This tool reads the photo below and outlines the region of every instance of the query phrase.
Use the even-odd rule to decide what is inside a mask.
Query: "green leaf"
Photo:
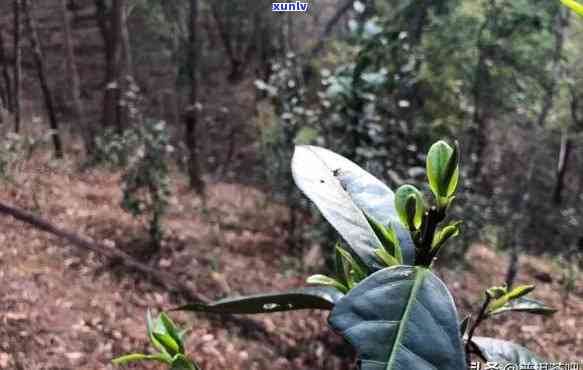
[[[365,216],[378,238],[381,240],[382,246],[388,253],[399,261],[399,264],[403,264],[403,260],[402,253],[396,233],[394,229],[391,224],[388,228],[381,224],[365,213]]]
[[[394,194],[385,184],[349,160],[329,150],[314,146],[296,146],[292,162],[292,171],[296,184],[307,197],[313,201],[323,215],[339,233],[352,249],[357,256],[373,271],[382,268],[377,260],[374,250],[381,244],[363,215],[363,211],[383,225],[394,224],[396,228],[405,264],[413,264],[415,255],[414,244],[408,231],[401,226],[395,209]]]
[[[493,338],[483,337],[473,337],[471,342],[478,347],[481,353],[488,362],[495,362],[501,366],[509,363],[519,365],[548,363],[553,361],[546,360],[532,353],[526,348],[514,343],[507,341]]]
[[[399,261],[394,257],[388,253],[385,249],[380,248],[375,251],[378,257],[382,260],[385,265],[385,266],[390,267],[394,266],[401,265],[400,261]]]
[[[499,298],[506,294],[507,292],[507,287],[505,286],[502,286],[498,287],[492,287],[487,289],[486,294],[490,296],[490,298],[495,299]]]
[[[439,141],[432,145],[428,153],[426,162],[427,174],[431,190],[432,190],[438,203],[438,207],[445,207],[451,196],[455,193],[459,179],[459,167],[457,151],[444,141]]]
[[[561,0],[561,1],[564,5],[568,7],[578,14],[578,15],[583,16],[583,4],[580,3],[574,0]]]
[[[335,253],[335,270],[337,279],[345,286],[349,287],[348,282],[348,277],[346,273],[346,264],[340,252],[339,248],[341,248],[339,242],[337,242],[334,249]]]
[[[552,308],[537,300],[531,299],[524,297],[522,297],[515,300],[509,302],[497,309],[492,311],[487,315],[491,316],[496,315],[501,313],[514,311],[515,312],[522,312],[541,315],[551,315],[557,312],[557,309]]]
[[[531,292],[535,289],[535,285],[523,285],[525,286],[520,286],[513,289],[513,290],[490,302],[488,306],[487,312],[488,314],[501,308],[509,302],[513,300],[517,299]]]
[[[178,344],[169,334],[157,332],[158,331],[154,331],[153,334],[157,341],[164,346],[165,351],[170,355],[173,356],[180,353],[180,348]]]
[[[434,256],[438,254],[440,250],[443,246],[450,238],[458,236],[460,233],[460,226],[461,222],[456,222],[456,223],[446,226],[442,229],[435,235],[432,247],[432,253]]]
[[[425,202],[421,193],[418,189],[411,185],[403,185],[397,189],[395,197],[395,206],[402,224],[409,228],[419,229],[421,226],[423,215],[425,211]]]
[[[130,354],[118,357],[112,360],[112,363],[116,365],[125,365],[133,362],[142,361],[156,361],[168,364],[170,364],[171,360],[169,356],[163,354],[149,355],[138,353],[133,353],[135,354]]]
[[[450,197],[454,194],[457,189],[458,184],[459,180],[459,146],[457,140],[453,148],[453,151],[447,163],[444,176],[445,181],[448,183],[447,192],[447,196]]]
[[[341,292],[334,288],[328,287],[309,287],[293,290],[285,293],[261,294],[243,297],[223,299],[210,304],[196,303],[190,304],[173,309],[173,310],[200,312],[238,314],[253,314],[279,312],[285,311],[305,309],[314,309],[331,310],[335,304],[343,295]]]
[[[164,353],[167,353],[163,345],[154,337],[153,333],[155,324],[152,320],[151,311],[148,309],[146,313],[147,325],[147,331],[150,341],[155,348],[160,351]],[[159,320],[157,320],[156,323],[157,324]]]
[[[346,262],[346,266],[349,269],[344,273],[348,273],[352,270],[354,270],[357,282],[361,281],[369,275],[367,266],[362,265],[358,260],[354,259],[352,255],[346,250],[339,246],[336,246],[338,252]]]
[[[178,353],[184,354],[184,347],[181,336],[178,331],[177,327],[171,319],[163,312],[159,314],[159,319],[165,327],[165,332],[177,343],[178,347]]]
[[[200,370],[200,368],[197,364],[192,362],[182,354],[177,354],[173,359],[172,361],[170,370]]]
[[[461,370],[465,369],[465,357],[456,310],[452,296],[443,283],[429,270],[421,267],[397,266],[377,271],[362,282],[336,303],[329,319],[330,326],[356,348],[363,370],[405,370],[422,369]]]
[[[328,286],[333,287],[344,293],[348,292],[348,288],[337,280],[332,278],[325,275],[317,274],[311,276],[306,279],[306,284],[312,284]]]

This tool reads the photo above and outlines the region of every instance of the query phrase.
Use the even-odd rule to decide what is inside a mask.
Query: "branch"
[[[176,276],[174,274],[160,271],[140,262],[131,256],[124,252],[90,240],[84,237],[59,228],[45,220],[39,217],[0,202],[0,213],[9,216],[33,226],[38,229],[61,238],[79,248],[92,251],[113,261],[121,263],[130,269],[134,269],[146,274],[152,278],[158,283],[170,291],[175,292],[189,302],[209,303],[209,299],[202,295],[194,292]],[[251,319],[238,317],[231,315],[222,315],[217,320],[222,322],[229,321],[238,325],[246,329],[247,334],[255,338],[265,341],[266,339],[271,343],[278,344],[280,347],[285,345],[268,332],[262,324]]]

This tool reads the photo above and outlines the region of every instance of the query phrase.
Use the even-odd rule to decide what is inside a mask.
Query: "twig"
[[[20,209],[9,206],[0,202],[0,214],[11,216],[18,220],[29,224],[43,231],[59,237],[67,241],[77,247],[90,250],[113,261],[118,261],[127,267],[145,273],[162,286],[168,290],[176,293],[188,302],[193,302],[208,303],[209,299],[203,295],[196,293],[178,277],[171,273],[160,271],[140,262],[131,256],[124,252],[119,250],[110,248],[104,245],[68,231],[59,228],[45,220]],[[279,339],[274,338],[261,323],[251,319],[238,317],[231,315],[221,315],[221,322],[229,321],[236,324],[246,329],[248,334],[253,337],[263,340],[267,338],[270,343],[283,346]],[[262,333],[265,337],[263,338],[259,337]]]
[[[476,320],[470,328],[465,346],[465,350],[467,357],[467,362],[469,367],[471,362],[470,355],[472,348],[472,340],[474,333],[477,328],[483,321],[483,320],[487,318],[486,311],[490,302],[492,298],[487,292],[486,297],[479,312],[478,316]]]

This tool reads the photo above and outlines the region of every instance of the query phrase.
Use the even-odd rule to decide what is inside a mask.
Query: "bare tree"
[[[13,95],[14,129],[17,134],[20,130],[21,122],[21,95],[22,73],[22,57],[20,41],[21,35],[21,0],[13,0],[13,33],[14,67],[14,82]]]
[[[9,73],[8,68],[9,63],[6,57],[4,40],[2,30],[0,30],[0,59],[2,78],[2,85],[0,97],[2,101],[3,105],[8,111],[12,111],[12,105],[13,99],[11,78]]]
[[[30,0],[23,0],[23,8],[30,39],[30,43],[36,68],[43,95],[46,110],[49,117],[49,122],[52,133],[52,139],[56,158],[63,158],[63,148],[59,132],[59,126],[54,105],[52,94],[48,84],[47,78],[46,67],[44,63],[44,58],[37,30],[36,22],[31,7]]]
[[[81,98],[81,88],[79,75],[77,65],[71,26],[71,17],[69,11],[69,7],[68,0],[61,0],[61,6],[63,30],[65,45],[65,56],[67,76],[69,76],[70,91],[75,123],[77,128],[77,132],[81,132],[87,153],[91,153],[93,149],[94,130],[90,123],[84,122],[84,109]]]
[[[261,24],[262,20],[261,13],[269,9],[269,3],[264,0],[258,0],[250,3],[238,2],[233,2],[229,0],[215,0],[210,3],[210,8],[219,34],[227,56],[230,62],[230,72],[228,78],[230,82],[237,82],[242,78],[245,71],[258,47],[256,44],[257,39],[256,35],[261,29]]]
[[[121,88],[121,63],[120,63],[122,48],[122,25],[124,20],[123,11],[125,0],[113,0],[111,9],[109,13],[109,17],[100,20],[100,27],[104,36],[104,46],[106,58],[105,89],[103,103],[103,114],[102,123],[105,128],[114,125],[119,132],[123,131],[123,124],[120,110]],[[97,0],[99,12],[107,12],[104,1]],[[99,14],[98,19],[104,16],[104,14]]]
[[[189,151],[189,157],[188,170],[191,188],[204,198],[205,190],[205,185],[202,176],[198,153],[197,131],[198,117],[198,79],[199,57],[198,26],[199,7],[198,0],[190,0],[190,20],[189,47],[188,51],[189,55],[188,66],[191,90],[189,106],[187,108],[185,116],[186,145]]]

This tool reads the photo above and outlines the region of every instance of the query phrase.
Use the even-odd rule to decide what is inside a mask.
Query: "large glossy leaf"
[[[330,325],[353,345],[359,354],[362,370],[465,370],[465,358],[456,309],[451,295],[442,281],[429,270],[421,267],[397,266],[378,271],[368,277],[336,303],[329,320]]]
[[[343,295],[341,292],[334,288],[328,287],[308,287],[287,292],[270,294],[260,294],[242,297],[223,299],[209,304],[195,303],[179,307],[173,310],[230,314],[249,314],[268,313],[306,309],[312,309],[331,310],[335,304]]]
[[[297,146],[292,161],[292,172],[296,183],[306,196],[312,200],[320,210],[323,215],[334,227],[360,258],[370,267],[374,270],[381,268],[374,254],[374,250],[380,246],[380,242],[363,215],[362,211],[366,212],[372,218],[386,226],[390,223],[395,227],[402,249],[404,264],[414,265],[414,246],[408,231],[403,228],[395,209],[394,194],[385,184],[351,161],[329,150],[314,146]]]
[[[534,354],[524,347],[511,342],[499,339],[484,337],[473,337],[472,342],[480,349],[481,353],[488,362],[495,362],[501,365],[510,363],[513,364],[533,364],[546,363],[551,362]]]

